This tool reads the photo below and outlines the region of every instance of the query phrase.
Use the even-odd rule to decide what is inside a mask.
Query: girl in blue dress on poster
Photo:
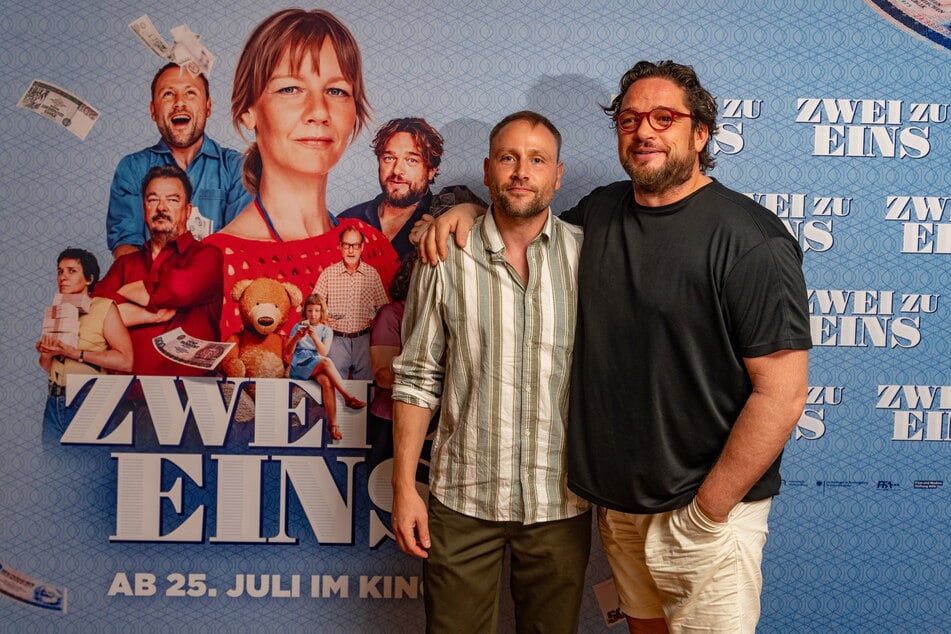
[[[321,386],[324,406],[327,416],[327,430],[334,440],[342,440],[342,435],[336,423],[336,391],[340,392],[347,407],[358,409],[365,407],[366,403],[349,394],[344,385],[342,377],[336,367],[327,355],[334,336],[331,328],[326,324],[327,314],[326,300],[318,294],[312,294],[306,298],[302,307],[303,320],[293,327],[285,347],[285,354],[289,367],[289,378],[304,380],[313,379]]]

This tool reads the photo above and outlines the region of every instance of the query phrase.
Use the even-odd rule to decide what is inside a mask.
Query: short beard
[[[407,191],[403,194],[391,195],[384,187],[384,197],[383,202],[394,207],[403,208],[409,207],[418,204],[425,196],[429,190],[428,184],[420,189],[411,185]]]
[[[681,157],[675,157],[669,156],[665,163],[661,168],[654,170],[641,169],[636,166],[633,158],[626,155],[622,161],[622,166],[631,178],[637,190],[649,194],[661,194],[688,181],[693,173],[695,158],[691,156]]]
[[[502,216],[509,218],[528,219],[533,218],[546,211],[551,201],[545,202],[537,195],[525,206],[521,208],[516,208],[511,205],[508,199],[501,195],[501,191],[498,191],[492,202],[493,208],[499,212]]]
[[[185,232],[176,227],[174,227],[168,230],[161,231],[154,233],[150,230],[150,238],[151,242],[164,247],[166,245],[172,242],[182,235]]]
[[[206,131],[200,130],[196,127],[189,130],[185,130],[175,133],[169,128],[159,130],[163,140],[167,146],[177,148],[188,148],[199,142]]]

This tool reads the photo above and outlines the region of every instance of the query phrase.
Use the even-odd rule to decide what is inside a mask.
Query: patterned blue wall
[[[934,632],[951,630],[945,594],[951,575],[949,490],[951,437],[951,147],[951,53],[945,46],[951,10],[937,2],[939,19],[926,27],[926,1],[722,0],[714,4],[678,0],[434,3],[333,2],[324,5],[350,26],[362,48],[367,85],[377,124],[398,116],[423,116],[447,139],[439,184],[465,183],[482,193],[481,163],[492,124],[511,111],[529,107],[549,115],[564,133],[565,182],[553,206],[565,209],[595,186],[622,178],[608,122],[597,106],[610,100],[620,75],[638,59],[672,59],[692,64],[719,101],[722,131],[714,143],[719,164],[712,175],[775,211],[803,243],[814,335],[809,402],[784,458],[785,488],[772,509],[760,632]],[[282,5],[269,2],[147,3],[7,0],[0,23],[0,105],[0,193],[4,202],[0,279],[4,301],[0,433],[0,564],[70,590],[68,615],[0,599],[0,629],[12,631],[117,631],[134,624],[144,631],[202,629],[217,631],[415,632],[422,627],[422,602],[414,599],[359,598],[359,576],[419,576],[418,566],[388,541],[369,549],[372,481],[357,469],[353,544],[326,545],[304,532],[298,545],[111,543],[115,527],[116,463],[107,447],[48,447],[39,442],[45,380],[33,352],[41,313],[53,292],[55,256],[66,245],[89,247],[107,264],[104,222],[110,179],[119,157],[155,142],[156,131],[148,116],[148,81],[159,64],[126,26],[146,12],[166,38],[172,26],[186,22],[218,59],[211,76],[213,111],[207,132],[227,147],[245,147],[228,120],[230,85],[237,56],[250,28]],[[301,575],[350,576],[350,598],[226,598],[223,591],[238,573]],[[57,84],[88,101],[102,114],[85,141],[15,105],[34,77]],[[331,176],[329,204],[339,211],[378,192],[369,131],[358,139]],[[217,597],[162,597],[170,573],[202,573],[222,590]],[[160,582],[157,596],[107,596],[117,573],[152,572]],[[592,591],[585,598],[582,631],[606,629]],[[587,578],[592,586],[610,576],[602,557],[596,553]],[[919,14],[902,25],[875,9],[880,6]],[[333,473],[342,487],[346,471],[336,462]],[[515,631],[507,612],[503,628]]]

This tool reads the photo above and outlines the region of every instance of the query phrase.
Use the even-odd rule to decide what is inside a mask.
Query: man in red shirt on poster
[[[155,337],[178,328],[198,339],[218,341],[223,289],[222,255],[218,248],[198,242],[185,227],[190,213],[192,186],[185,172],[176,166],[160,166],[150,169],[143,180],[142,189],[144,216],[151,237],[138,251],[119,257],[96,288],[95,295],[114,300],[118,306],[121,318],[129,330],[133,345],[133,373],[139,375],[163,375],[190,376],[205,375],[209,371],[177,363],[159,354],[152,341]]]

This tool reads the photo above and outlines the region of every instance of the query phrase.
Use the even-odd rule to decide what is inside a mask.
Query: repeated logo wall
[[[359,5],[333,1],[324,5],[352,29],[361,49],[374,122],[349,148],[331,176],[327,203],[337,212],[379,194],[376,159],[369,145],[374,129],[393,117],[422,116],[442,133],[447,147],[436,185],[465,184],[485,198],[481,170],[490,128],[505,114],[528,107],[549,115],[564,134],[565,178],[554,207],[565,209],[595,186],[623,178],[608,120],[598,106],[609,101],[623,72],[640,59],[672,59],[691,64],[718,99],[720,130],[711,143],[717,166],[711,175],[776,213],[804,250],[813,343],[808,402],[784,452],[784,487],[771,516],[760,631],[944,631],[948,626],[945,605],[912,588],[942,588],[947,578],[951,433],[951,128],[951,56],[947,9],[927,2],[839,0],[832,3],[724,0],[712,8],[677,2],[581,2],[387,3],[370,0]],[[244,434],[230,390],[202,380],[98,378],[82,425],[71,427],[63,444],[43,442],[39,427],[48,386],[34,347],[53,294],[56,254],[68,245],[89,248],[108,267],[105,220],[111,177],[120,157],[155,143],[158,134],[148,112],[149,80],[161,63],[129,29],[130,22],[147,13],[161,32],[185,23],[216,58],[210,77],[212,104],[207,133],[226,147],[247,147],[230,123],[231,83],[240,48],[253,26],[283,4],[257,2],[69,5],[51,0],[6,7],[0,31],[0,101],[8,108],[0,121],[4,227],[0,287],[4,295],[0,435],[5,457],[0,462],[0,619],[15,631],[93,631],[140,624],[144,630],[214,627],[279,631],[420,631],[423,622],[419,563],[398,552],[389,530],[389,466],[368,464],[367,412],[341,410],[342,442],[333,443],[320,426],[289,425],[308,416],[297,399],[311,388],[283,380],[261,380],[255,387],[268,410],[242,414],[257,425],[257,436]],[[65,89],[99,114],[83,138],[17,104],[35,78]],[[136,421],[110,417],[132,384],[146,393],[163,429],[147,451],[129,440]],[[581,631],[608,630],[593,588],[610,574],[598,547],[589,568]],[[182,439],[188,425],[205,441],[199,450]],[[515,631],[508,603],[502,629]]]

